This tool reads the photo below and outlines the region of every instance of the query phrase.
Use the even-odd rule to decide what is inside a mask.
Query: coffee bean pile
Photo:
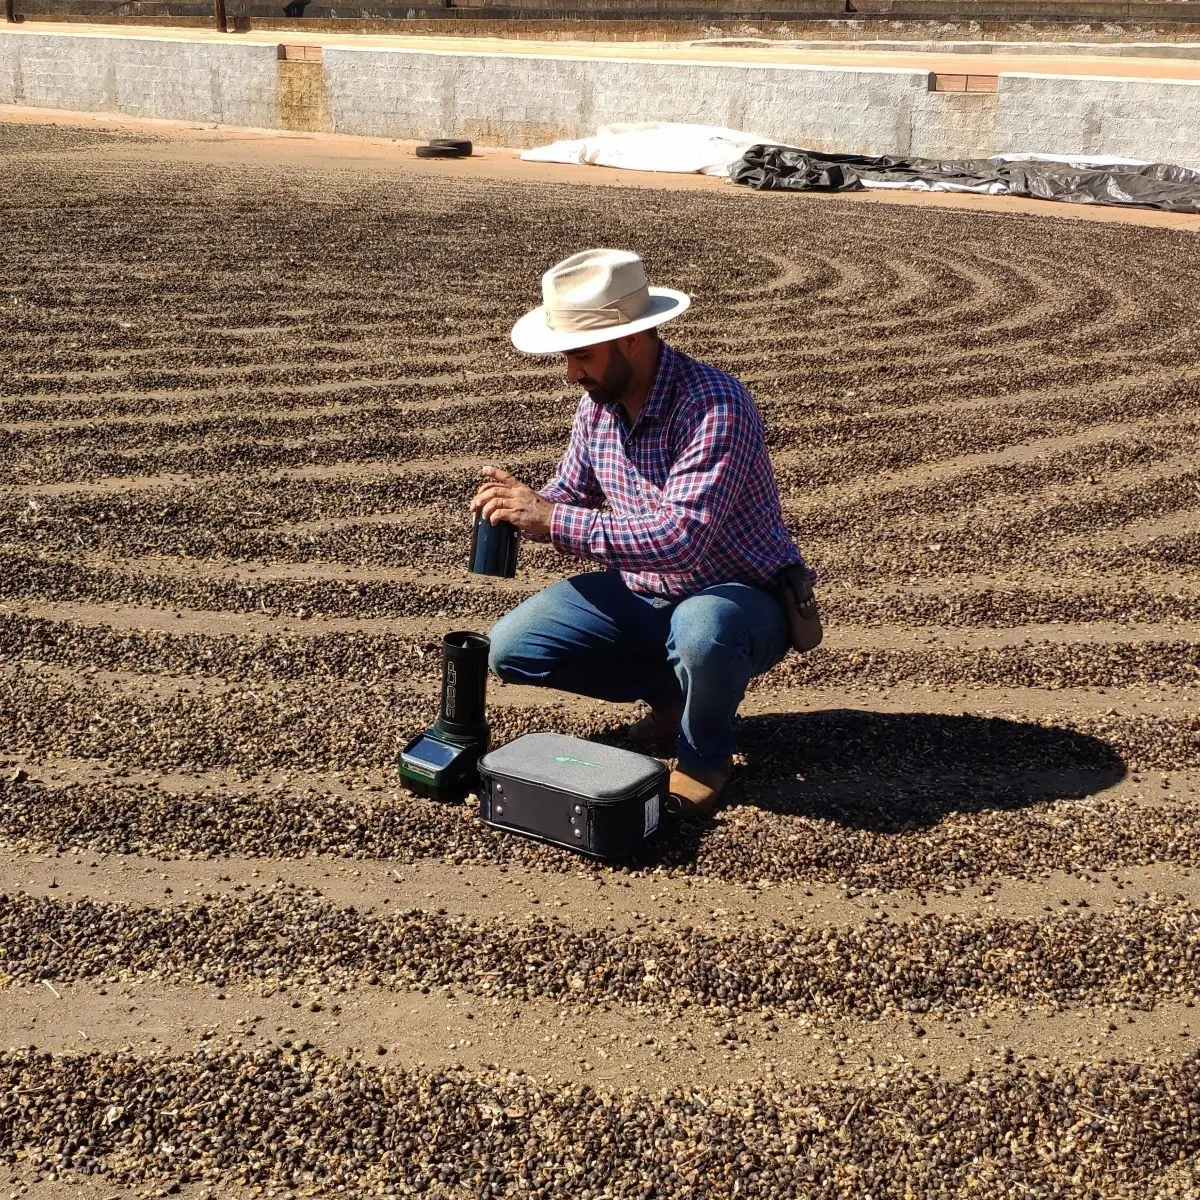
[[[1191,873],[1200,863],[1197,549],[1200,500],[1200,254],[1190,230],[918,206],[858,205],[841,200],[509,182],[314,156],[295,144],[287,169],[176,134],[172,151],[120,134],[0,123],[0,202],[11,252],[0,258],[0,849],[14,881],[0,886],[0,1024],[25,1029],[0,1046],[0,1153],[14,1187],[97,1174],[114,1188],[255,1187],[276,1195],[590,1198],[847,1196],[887,1200],[1192,1198],[1200,1189],[1196,1057],[1181,1052],[1200,973],[1200,920]],[[558,361],[522,358],[507,344],[507,326],[537,299],[537,273],[585,243],[636,247],[653,277],[696,298],[667,339],[742,378],[762,410],[788,525],[820,575],[827,644],[755,681],[745,706],[728,806],[710,820],[672,822],[638,857],[606,866],[490,830],[465,806],[440,806],[396,791],[396,750],[435,717],[443,633],[486,628],[532,591],[578,567],[547,546],[523,544],[518,579],[503,584],[467,575],[467,501],[486,460],[540,484],[561,454],[575,403]],[[633,1018],[743,1034],[754,1015],[790,1032],[1007,1019],[1054,1013],[1099,1048],[1118,1011],[1164,1026],[1139,1062],[1087,1060],[1079,1039],[1060,1061],[929,1037],[914,1058],[862,1059],[849,1035],[799,1083],[772,1072],[649,1093],[632,1074],[603,1091],[544,1039],[544,1079],[493,1065],[433,1071],[420,1061],[439,1031],[414,1027],[388,1059],[330,1058],[300,1040],[248,1048],[233,1037],[168,1030],[169,1054],[131,1049],[116,1025],[88,1054],[43,1054],[20,1004],[108,997],[157,983],[206,1000],[213,989],[329,989],[400,1023],[406,995],[487,1014],[548,1004],[566,1021]],[[859,898],[850,921],[721,922],[685,898],[621,928],[601,917],[466,918],[473,865],[645,890],[660,876],[718,881],[737,899],[749,885],[834,885]],[[375,911],[281,884],[149,905],[119,888],[159,858],[309,859],[314,856],[448,868],[422,908]],[[493,742],[548,728],[625,746],[633,710],[491,686]],[[975,885],[1019,893],[1032,880],[1052,902],[1002,916],[979,898],[899,920],[886,904]],[[56,854],[48,898],[21,892],[26,861]],[[1064,871],[1076,892],[1109,883],[1104,903],[1052,901]],[[68,852],[136,857],[93,864],[81,899]],[[496,1055],[533,1031],[516,1016]],[[1122,873],[1152,866],[1146,891]]]
[[[441,678],[441,639],[331,632],[314,636],[279,634],[252,636],[115,630],[108,626],[94,626],[0,613],[0,662],[35,661],[55,666],[128,672],[150,675],[212,677],[229,681],[306,679],[377,683],[385,681],[417,679],[428,681]]]
[[[11,750],[34,754],[52,751],[108,761],[113,765],[195,770],[234,766],[246,770],[288,766],[299,769],[366,767],[394,762],[408,722],[421,713],[430,724],[438,712],[435,692],[424,695],[407,687],[339,687],[318,699],[307,686],[277,685],[267,694],[250,685],[222,685],[207,691],[186,687],[154,697],[138,690],[114,687],[112,680],[86,684],[45,675],[20,674],[8,681],[8,703],[0,717],[0,733]]]
[[[843,497],[823,502],[823,489],[810,497],[801,491],[789,508],[797,514],[796,523],[806,537],[839,538],[851,533],[879,533],[879,522],[903,520],[906,529],[919,528],[930,519],[943,519],[971,506],[994,506],[998,495],[1010,502],[1035,496],[1046,488],[1081,483],[1098,488],[1113,472],[1147,467],[1182,454],[1196,444],[1196,425],[1179,420],[1149,428],[1145,433],[1099,439],[1060,453],[1049,452],[1029,461],[988,466],[984,462],[971,471],[923,485],[886,490],[863,486],[861,507],[850,506]],[[877,443],[868,440],[864,449]]]
[[[266,634],[253,636],[135,631],[0,612],[0,662],[34,661],[55,666],[178,676],[214,677],[231,681],[258,680],[335,679],[367,684],[391,680],[434,680],[440,673],[440,639],[355,632]],[[958,684],[1049,688],[1200,684],[1200,658],[1192,641],[1061,644],[1044,641],[986,650],[836,650],[822,647],[803,658],[789,658],[753,683],[754,692],[782,687],[888,687],[903,683],[938,687]]]
[[[783,1013],[875,1017],[891,1012],[957,1012],[1031,1005],[1054,1007],[1078,1003],[1147,1006],[1163,999],[1193,995],[1200,958],[1200,911],[1180,902],[1127,903],[1111,914],[1071,910],[1041,919],[931,917],[848,926],[781,926],[768,932],[711,934],[672,919],[649,932],[583,932],[545,921],[484,923],[416,910],[385,918],[327,904],[298,890],[277,887],[253,899],[211,898],[193,906],[156,909],[82,901],[0,897],[0,970],[19,980],[135,979],[226,984],[256,980],[359,982],[372,979],[407,988],[460,987],[482,998],[549,998],[562,1003],[629,1003],[667,1009],[714,1008],[723,1014],[770,1009]]]
[[[260,613],[296,618],[334,616],[389,618],[399,616],[497,618],[527,594],[519,589],[509,592],[467,583],[438,585],[400,580],[363,578],[331,579],[271,579],[252,574],[227,578],[131,569],[127,567],[72,562],[52,557],[25,558],[8,554],[0,558],[0,597],[8,600],[38,598],[89,600]],[[1200,613],[1199,597],[1194,608]]]
[[[929,625],[969,628],[1007,627],[1038,623],[1157,622],[1191,622],[1200,612],[1200,595],[1192,591],[1190,583],[1166,574],[1163,587],[1156,588],[1138,583],[1138,575],[1113,572],[1096,579],[1094,590],[1080,591],[1077,587],[1049,584],[1034,587],[1026,583],[999,586],[989,582],[973,588],[953,584],[922,590],[907,590],[893,584],[856,595],[840,595],[836,590],[822,604],[822,612],[831,614],[833,620],[873,626],[892,624],[909,627]],[[1139,576],[1145,574],[1149,563],[1144,559],[1137,564]],[[1110,551],[1096,551],[1096,566]],[[1136,551],[1120,552],[1122,557]]]
[[[914,578],[968,571],[984,561],[992,561],[998,569],[1017,567],[1048,569],[1068,566],[1085,568],[1091,562],[1088,548],[1045,548],[1050,540],[1121,529],[1134,521],[1151,519],[1191,510],[1200,500],[1200,472],[1187,471],[1165,480],[1136,480],[1107,494],[1081,500],[1051,501],[1011,513],[967,516],[954,526],[945,526],[920,534],[925,539],[914,546],[911,532],[901,536],[897,531],[881,531],[866,555],[840,549],[830,553],[826,574],[829,580],[863,584],[879,576],[893,577],[905,569]]]
[[[860,483],[864,478],[887,478],[892,472],[962,455],[1009,451],[1026,441],[1082,433],[1097,425],[1143,421],[1167,415],[1190,413],[1194,407],[1186,386],[1174,384],[1135,397],[1120,393],[1063,405],[1063,398],[1034,393],[1021,403],[997,403],[980,412],[922,412],[924,441],[912,438],[913,415],[902,410],[895,414],[871,411],[855,416],[812,420],[786,427],[772,421],[768,439],[784,499],[802,499],[813,486]],[[1081,449],[1096,460],[1099,475],[1141,460],[1154,461],[1170,450],[1144,445],[1135,433],[1127,448],[1124,438],[1106,455],[1086,445]],[[1027,484],[1037,477],[1038,467],[1009,467],[1006,473]],[[820,451],[809,450],[814,432],[824,444]],[[1181,437],[1194,436],[1194,430],[1184,421]],[[854,514],[843,506],[843,510],[852,521]]]
[[[537,588],[525,585],[501,591],[486,584],[448,582],[436,585],[392,579],[352,578],[346,580],[269,578],[250,574],[225,579],[202,573],[165,571],[153,560],[137,567],[72,561],[53,555],[6,554],[0,546],[0,600],[56,599],[261,613],[301,619],[311,616],[384,618],[400,616],[469,617],[492,622]],[[1057,585],[997,587],[994,583],[929,590],[883,587],[858,594],[835,589],[822,597],[822,614],[833,623],[866,625],[996,627],[1053,622],[1190,622],[1200,620],[1200,593],[1172,581],[1169,591],[1155,590],[1118,575],[1103,579],[1095,591],[1083,592]],[[559,572],[576,565],[555,559]],[[527,547],[534,554],[544,547]]]
[[[239,1184],[296,1188],[297,1192],[498,1197],[519,1193],[536,1198],[670,1195],[688,1200],[714,1195],[843,1197],[850,1189],[885,1200],[1021,1193],[1115,1198],[1187,1196],[1191,1176],[1174,1170],[1196,1154],[1200,1066],[1193,1054],[1170,1066],[1099,1064],[1032,1066],[957,1080],[880,1065],[848,1087],[819,1081],[610,1092],[579,1083],[553,1087],[524,1073],[404,1070],[331,1059],[303,1041],[267,1050],[207,1048],[186,1056],[139,1058],[127,1053],[56,1056],[29,1050],[0,1053],[0,1120],[18,1145],[39,1146],[32,1161],[52,1179],[65,1172],[103,1173],[118,1183],[235,1181]]]
[[[421,689],[408,682],[363,685],[328,683],[317,694],[308,683],[274,683],[268,692],[257,691],[252,680],[239,684],[202,684],[144,690],[131,679],[79,680],[51,673],[22,671],[6,680],[7,706],[0,711],[0,733],[11,751],[34,755],[54,752],[101,759],[125,768],[187,769],[232,768],[246,774],[267,768],[344,769],[385,766],[392,763],[413,724],[430,724],[437,715],[437,688]],[[885,764],[891,746],[901,758],[909,747],[903,737],[930,733],[942,744],[941,757],[962,768],[964,748],[948,741],[960,727],[940,717],[891,720],[836,711],[764,717],[741,738],[757,772],[769,778],[814,769],[833,755],[844,756],[863,739],[872,764]],[[1048,749],[1059,743],[1092,746],[1095,760],[1137,769],[1200,767],[1200,716],[1062,716],[1052,726],[1033,721],[1019,725],[1007,746]],[[625,722],[602,713],[561,711],[552,703],[542,706],[496,707],[489,718],[497,743],[551,725],[578,737],[618,738]],[[922,766],[929,770],[938,760],[930,757]],[[962,730],[976,732],[971,718]]]
[[[882,778],[846,780],[837,794],[814,791],[754,800],[750,782],[741,783],[746,799],[719,822],[684,822],[621,868],[730,880],[836,883],[852,892],[867,889],[938,889],[994,877],[1034,879],[1065,869],[1081,872],[1161,862],[1200,867],[1200,817],[1191,809],[1127,800],[1067,804],[1061,798],[1070,785],[1064,774],[1033,780],[1015,807],[1011,779],[997,774],[964,790],[948,772],[944,787]],[[432,805],[371,783],[352,789],[352,795],[282,784],[247,792],[221,790],[183,795],[145,784],[94,783],[49,787],[28,781],[0,786],[0,837],[10,845],[33,851],[71,851],[213,858],[227,855],[296,858],[317,854],[406,862],[440,860],[453,864],[519,864],[552,874],[585,870],[607,876],[615,868],[577,861],[550,847],[500,834],[469,818],[472,810]],[[787,815],[782,831],[775,813]]]
[[[67,151],[94,151],[118,140],[122,143],[150,143],[158,140],[150,132],[129,130],[111,131],[99,128],[83,128],[64,124],[30,125],[14,122],[2,122],[0,126],[0,150],[6,153],[41,153]]]
[[[1153,537],[1142,545],[1102,549],[1091,559],[1095,565],[1125,570],[1133,570],[1147,564],[1187,573],[1192,573],[1200,562],[1200,535],[1192,533],[1175,536],[1168,535]]]
[[[42,484],[140,474],[219,474],[231,470],[321,466],[346,462],[389,463],[467,454],[518,455],[529,443],[530,429],[511,430],[507,436],[490,433],[486,424],[476,421],[459,428],[423,430],[413,434],[395,431],[390,410],[354,415],[353,424],[367,426],[360,433],[341,433],[335,419],[263,423],[269,426],[284,424],[301,428],[286,428],[267,440],[219,440],[218,430],[204,430],[200,447],[173,444],[154,454],[141,447],[135,450],[88,449],[86,430],[68,452],[55,454],[46,466],[36,465],[55,440],[51,433],[19,440],[10,448],[12,481]],[[540,438],[565,440],[570,425],[558,421],[532,425]],[[436,414],[422,414],[426,422],[438,419]],[[186,438],[192,430],[170,430]]]
[[[760,677],[757,690],[780,686],[815,687],[890,686],[913,683],[933,687],[961,685],[1040,688],[1121,687],[1140,685],[1200,685],[1200,663],[1194,641],[1163,642],[1059,643],[1032,641],[1025,645],[970,651],[932,649],[923,651],[819,649],[807,657],[787,659],[777,671]]]

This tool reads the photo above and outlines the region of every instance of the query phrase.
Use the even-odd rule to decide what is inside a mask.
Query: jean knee
[[[490,671],[503,682],[514,682],[519,676],[519,647],[523,630],[518,622],[511,620],[513,614],[509,614],[499,620],[489,633],[489,651],[488,662]]]
[[[706,663],[727,661],[745,651],[735,630],[730,628],[729,621],[722,621],[716,605],[705,605],[703,610],[689,615],[689,619],[673,623],[671,634],[671,647],[674,655],[684,667],[703,667]]]

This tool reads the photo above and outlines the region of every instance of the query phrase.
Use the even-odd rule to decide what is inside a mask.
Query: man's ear
[[[647,352],[652,340],[644,330],[629,335],[623,340],[626,344],[623,348],[627,357],[632,358],[643,355]]]

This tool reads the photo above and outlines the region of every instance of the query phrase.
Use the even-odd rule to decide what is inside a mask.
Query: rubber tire
[[[470,140],[460,139],[430,139],[429,144],[437,147],[451,149],[463,156],[470,156],[473,152],[473,144]]]
[[[446,159],[463,157],[462,152],[431,144],[416,146],[414,153],[417,158],[429,158]]]

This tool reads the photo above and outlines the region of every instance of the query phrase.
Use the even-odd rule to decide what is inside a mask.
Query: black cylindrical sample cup
[[[515,576],[517,559],[517,528],[509,522],[502,520],[493,525],[477,510],[474,515],[470,559],[470,569],[472,573],[509,578]]]
[[[457,631],[445,635],[443,642],[440,723],[447,733],[472,736],[484,725],[486,684],[490,643],[487,636],[467,631]]]

